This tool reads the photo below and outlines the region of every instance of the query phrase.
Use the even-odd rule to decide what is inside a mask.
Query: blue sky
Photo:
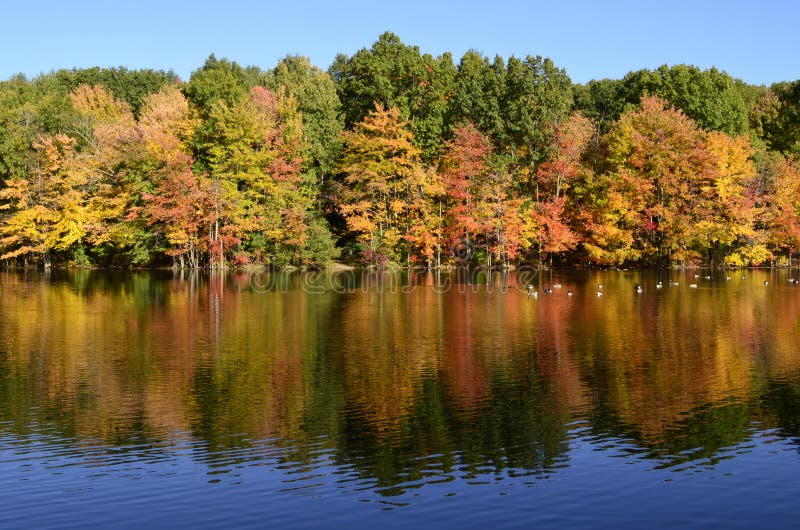
[[[149,0],[135,1],[7,1],[0,8],[0,80],[20,72],[30,76],[60,68],[99,66],[171,69],[185,79],[211,54],[268,69],[287,54],[306,55],[316,65],[326,70],[337,53],[352,54],[361,48],[370,46],[383,31],[393,31],[405,42],[434,55],[450,50],[457,61],[467,49],[475,49],[489,56],[540,55],[551,58],[578,83],[598,78],[620,78],[631,70],[684,63],[706,68],[714,66],[753,85],[800,79],[800,44],[797,27],[800,16],[800,2],[790,0],[726,1],[558,1],[472,1],[397,0],[259,1],[229,0],[225,2]]]

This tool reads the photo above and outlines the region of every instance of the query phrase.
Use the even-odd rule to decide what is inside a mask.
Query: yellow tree
[[[77,111],[79,119],[73,130],[78,141],[79,154],[75,160],[81,172],[86,176],[85,188],[88,195],[88,209],[91,221],[87,226],[87,242],[95,246],[110,244],[118,246],[127,244],[128,229],[125,219],[130,207],[132,198],[128,183],[128,169],[140,156],[141,135],[129,105],[116,99],[102,86],[79,85],[69,96],[73,108]]]
[[[772,169],[774,175],[771,187],[771,197],[767,215],[772,246],[779,251],[784,251],[788,253],[790,267],[792,257],[800,248],[800,163],[792,157],[785,157],[779,156]]]
[[[753,151],[749,140],[743,136],[733,138],[722,132],[709,132],[705,138],[705,145],[712,157],[714,170],[712,179],[706,182],[696,200],[698,215],[692,231],[699,251],[708,255],[708,260],[712,266],[722,264],[742,266],[764,262],[770,258],[770,253],[765,244],[763,234],[756,230],[756,211],[753,197],[747,191],[756,177],[756,170],[751,158]]]
[[[188,102],[177,85],[167,85],[158,92],[148,96],[144,102],[138,122],[138,126],[147,155],[150,159],[162,164],[168,164],[176,160],[183,161],[185,155],[189,153],[188,142],[198,124],[198,120],[191,116]]]
[[[440,177],[434,170],[428,169],[421,176],[421,180],[416,181],[411,187],[411,200],[409,206],[408,222],[409,226],[405,238],[409,247],[410,260],[425,264],[429,268],[433,267],[434,259],[438,266],[441,262],[441,255],[443,235],[443,203],[445,190]]]
[[[81,85],[68,96],[78,117],[71,130],[72,136],[61,134],[42,136],[34,144],[36,158],[27,175],[19,177],[8,183],[0,198],[4,202],[0,208],[13,212],[5,217],[2,229],[5,258],[40,254],[45,265],[49,266],[52,252],[67,253],[71,251],[76,262],[84,261],[83,244],[102,245],[115,239],[115,229],[123,222],[127,204],[126,195],[120,186],[121,168],[131,156],[130,151],[139,141],[133,116],[128,105],[116,100],[103,88]]]
[[[418,208],[417,202],[427,200],[426,187],[429,193],[436,188],[426,185],[426,173],[419,161],[420,151],[414,146],[412,134],[407,128],[407,124],[400,120],[398,108],[386,109],[377,104],[375,109],[350,132],[344,133],[344,147],[341,170],[344,175],[345,190],[340,198],[339,209],[362,247],[365,260],[372,264],[383,265],[392,260],[411,257],[409,243],[415,240],[412,228]]]
[[[507,267],[509,262],[517,258],[523,249],[529,247],[532,226],[525,221],[531,218],[530,214],[523,209],[524,203],[523,199],[515,195],[513,188],[514,176],[507,167],[498,166],[489,171],[476,187],[475,215],[479,229],[478,244],[485,253],[486,265],[489,270],[498,264]]]
[[[208,146],[212,196],[214,205],[209,232],[212,252],[212,267],[221,264],[233,256],[236,261],[243,261],[251,258],[246,251],[258,258],[271,258],[274,263],[282,265],[295,260],[306,239],[307,212],[313,206],[314,188],[302,172],[303,157],[306,149],[303,139],[302,122],[296,98],[280,90],[276,93],[258,86],[232,105],[220,102],[210,112],[215,129]]]
[[[3,253],[0,259],[20,258],[27,264],[30,258],[41,261],[45,267],[50,267],[53,252],[66,251],[85,238],[87,225],[91,223],[91,212],[88,206],[87,184],[89,175],[77,160],[74,138],[62,134],[41,137],[34,145],[37,154],[34,166],[26,177],[6,181],[6,188],[0,191],[0,208],[5,214],[0,222],[0,247]]]

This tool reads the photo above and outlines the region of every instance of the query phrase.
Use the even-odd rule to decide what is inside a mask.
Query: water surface
[[[580,527],[786,527],[797,523],[800,483],[800,293],[785,271],[707,272],[553,272],[508,276],[358,273],[209,275],[165,272],[0,273],[0,489],[3,501],[0,528],[169,527],[385,528]],[[528,282],[540,295],[529,296]]]

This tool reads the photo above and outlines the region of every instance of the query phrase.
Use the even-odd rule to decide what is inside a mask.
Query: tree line
[[[718,70],[682,65],[632,72],[621,79],[576,84],[547,57],[489,58],[470,50],[457,63],[449,53],[434,57],[388,33],[351,56],[339,55],[325,72],[300,56],[288,56],[268,71],[212,56],[184,82],[171,72],[119,68],[59,70],[30,79],[20,75],[0,83],[0,259],[6,267],[66,265],[207,267],[215,269],[250,264],[317,267],[338,260],[364,265],[467,266],[503,267],[526,261],[558,265],[637,266],[791,264],[800,242],[800,81],[753,87]]]

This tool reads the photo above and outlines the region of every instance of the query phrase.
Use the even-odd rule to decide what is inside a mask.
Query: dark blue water
[[[369,528],[590,527],[786,528],[797,523],[800,482],[800,289],[787,282],[787,273],[757,271],[695,279],[694,273],[566,272],[534,276],[535,299],[514,274],[506,278],[407,276],[392,278],[348,276],[211,277],[157,273],[78,272],[0,275],[0,479],[2,528],[139,527]]]

